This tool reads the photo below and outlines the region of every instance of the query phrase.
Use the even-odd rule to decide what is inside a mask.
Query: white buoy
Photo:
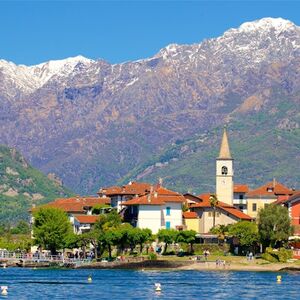
[[[6,295],[8,294],[7,289],[8,291],[8,287],[6,286],[1,286],[1,295],[7,296]]]
[[[159,283],[155,283],[155,291],[157,292],[161,292],[161,284]]]
[[[277,282],[280,283],[281,282],[281,278],[282,278],[279,274],[277,277]]]
[[[92,282],[92,276],[90,274],[88,277],[88,282]]]

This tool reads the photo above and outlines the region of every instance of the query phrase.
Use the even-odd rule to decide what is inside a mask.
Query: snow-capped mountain
[[[291,22],[280,18],[266,18],[252,22],[248,22],[235,29],[230,29],[221,36],[190,45],[170,44],[152,57],[122,64],[110,64],[102,60],[92,60],[81,56],[43,63],[35,66],[16,65],[11,62],[0,60],[0,107],[1,117],[0,142],[17,147],[30,159],[33,164],[46,172],[56,172],[71,187],[78,191],[90,192],[102,184],[112,183],[123,176],[131,169],[173,142],[212,128],[226,121],[266,111],[274,114],[279,110],[281,98],[290,103],[292,107],[299,107],[300,80],[298,74],[300,70],[300,28]],[[297,128],[299,108],[289,111],[291,122],[287,127]]]

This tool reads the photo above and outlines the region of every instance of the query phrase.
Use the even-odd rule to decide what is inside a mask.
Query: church
[[[234,186],[234,169],[233,158],[231,156],[226,127],[224,130],[219,155],[216,159],[216,194],[205,193],[197,196],[189,194],[185,194],[189,204],[189,212],[183,213],[184,223],[188,229],[192,229],[199,233],[208,233],[214,227],[220,225],[228,225],[243,220],[251,221],[253,219],[244,212],[245,208],[242,201],[244,201],[244,195],[247,191],[248,186],[242,185]],[[236,197],[238,200],[238,205],[234,205]]]

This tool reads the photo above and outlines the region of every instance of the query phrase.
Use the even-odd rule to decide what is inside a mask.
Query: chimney
[[[273,188],[275,188],[276,182],[275,176],[273,179]]]
[[[158,184],[160,188],[163,184],[163,178],[159,177]]]
[[[152,184],[150,187],[150,194],[152,194],[154,189]]]
[[[154,193],[154,198],[157,198],[158,196],[158,194],[156,190]]]

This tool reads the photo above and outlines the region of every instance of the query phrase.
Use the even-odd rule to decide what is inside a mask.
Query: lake
[[[246,272],[226,271],[222,272],[206,271],[145,271],[123,270],[71,270],[6,268],[0,270],[0,284],[9,286],[7,296],[0,296],[0,298],[15,299],[109,299],[233,299],[300,299],[300,273]],[[156,293],[153,285],[157,282],[161,283],[162,293]],[[282,283],[276,283],[276,277],[279,273],[282,277]],[[93,281],[89,284],[87,279],[91,273]]]

